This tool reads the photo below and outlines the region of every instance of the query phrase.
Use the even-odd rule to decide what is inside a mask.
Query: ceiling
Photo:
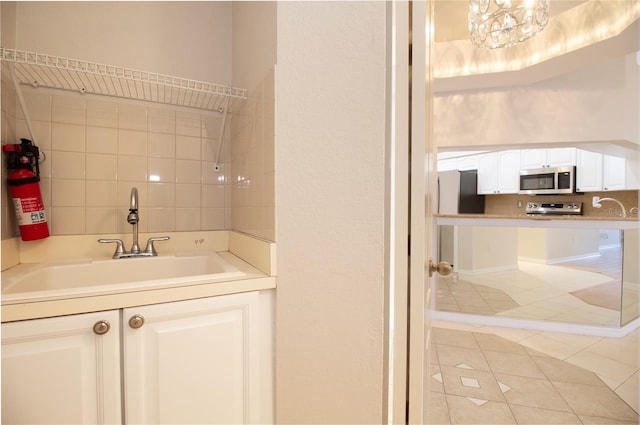
[[[469,34],[467,20],[469,5],[469,0],[435,0],[434,4],[435,22],[435,42],[460,40],[469,39]],[[587,0],[550,0],[550,16],[552,17],[581,4]]]

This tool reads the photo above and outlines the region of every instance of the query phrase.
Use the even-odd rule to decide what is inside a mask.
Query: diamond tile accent
[[[432,378],[441,383],[443,383],[442,373],[438,373],[433,375],[432,374]]]
[[[469,400],[478,406],[481,406],[487,403],[488,401],[489,400],[477,399],[478,398],[465,397]]]
[[[497,381],[500,388],[503,394],[511,390],[511,387],[499,381]]]
[[[470,370],[474,369],[470,366],[465,364],[466,363],[462,363],[458,365],[455,367],[465,369],[472,369]]]
[[[461,381],[463,386],[475,388],[481,388],[481,387],[478,380],[474,378],[461,377]]]

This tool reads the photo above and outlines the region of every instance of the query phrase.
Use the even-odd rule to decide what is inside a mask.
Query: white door
[[[2,324],[2,424],[121,424],[119,311],[114,311],[101,312]]]
[[[157,424],[180,423],[199,424],[260,422],[258,360],[258,293],[253,292],[125,309],[123,317],[124,350],[125,414],[127,424]]]

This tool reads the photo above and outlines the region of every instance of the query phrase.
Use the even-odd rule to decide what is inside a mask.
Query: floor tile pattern
[[[430,355],[430,395],[427,407],[429,424],[639,424],[639,414],[617,394],[595,373],[508,339],[489,333],[434,327]]]

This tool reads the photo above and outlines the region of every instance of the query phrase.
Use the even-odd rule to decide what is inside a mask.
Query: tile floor
[[[517,270],[475,275],[455,275],[437,279],[435,308],[440,311],[459,312],[562,322],[617,326],[638,316],[640,309],[640,288],[636,285],[626,282],[621,301],[622,311],[590,304],[573,295],[572,292],[595,287],[612,281],[611,277],[601,273],[563,266],[553,266],[521,261]]]
[[[429,424],[556,424],[639,424],[638,412],[640,403],[639,384],[640,354],[639,350],[640,328],[622,338],[607,338],[441,322],[433,322],[432,327],[430,397],[427,403]]]

